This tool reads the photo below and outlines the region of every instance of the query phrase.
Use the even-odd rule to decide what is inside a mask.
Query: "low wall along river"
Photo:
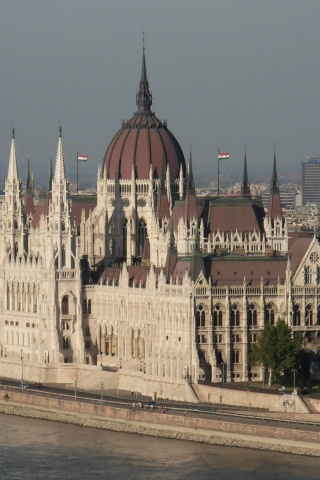
[[[41,392],[37,393],[8,390],[1,390],[0,397],[0,411],[4,413],[75,424],[81,426],[154,436],[186,440],[205,443],[249,448],[282,452],[301,455],[320,456],[320,431],[304,431],[285,428],[280,426],[276,427],[238,423],[220,420],[218,414],[213,417],[201,416],[189,412],[171,413],[165,413],[158,409],[153,410],[136,408],[126,405],[121,408],[102,404],[97,400],[88,402],[72,399],[64,399]]]

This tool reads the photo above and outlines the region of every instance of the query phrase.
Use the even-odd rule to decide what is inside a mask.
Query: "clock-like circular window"
[[[319,261],[319,254],[316,252],[312,252],[310,255],[310,261],[311,263],[315,263]]]

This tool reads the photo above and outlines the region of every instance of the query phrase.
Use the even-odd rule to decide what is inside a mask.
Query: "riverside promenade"
[[[218,445],[273,451],[291,454],[315,456],[320,456],[320,426],[315,425],[312,429],[302,425],[302,422],[320,424],[320,414],[297,414],[294,419],[300,422],[298,427],[281,424],[275,426],[247,423],[243,420],[234,421],[222,419],[219,415],[206,416],[200,412],[164,412],[160,409],[151,410],[144,408],[134,408],[126,404],[115,406],[101,404],[98,400],[88,401],[53,397],[49,394],[38,394],[29,392],[7,391],[2,390],[0,400],[0,412],[7,414],[74,424],[79,426],[161,437]],[[292,415],[268,412],[268,417],[283,421],[292,419]],[[256,413],[257,420],[266,413]]]

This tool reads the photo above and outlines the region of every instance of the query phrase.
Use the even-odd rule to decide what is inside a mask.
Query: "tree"
[[[284,320],[279,318],[275,326],[271,326],[268,322],[265,326],[264,329],[259,336],[257,344],[253,345],[250,362],[252,364],[262,364],[268,371],[269,378],[268,385],[270,388],[272,381],[273,372],[277,377],[283,372],[288,372],[296,367],[301,341],[299,336],[296,332],[292,335],[291,329]]]

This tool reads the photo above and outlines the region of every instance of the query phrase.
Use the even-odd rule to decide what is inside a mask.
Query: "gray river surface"
[[[306,457],[228,447],[215,446],[168,439],[148,437],[134,434],[119,433],[15,416],[0,414],[0,480],[8,480],[58,480],[70,479],[75,480],[89,479],[100,480],[145,479],[204,480],[217,478],[220,480],[267,479],[278,480],[319,479],[320,458]]]

